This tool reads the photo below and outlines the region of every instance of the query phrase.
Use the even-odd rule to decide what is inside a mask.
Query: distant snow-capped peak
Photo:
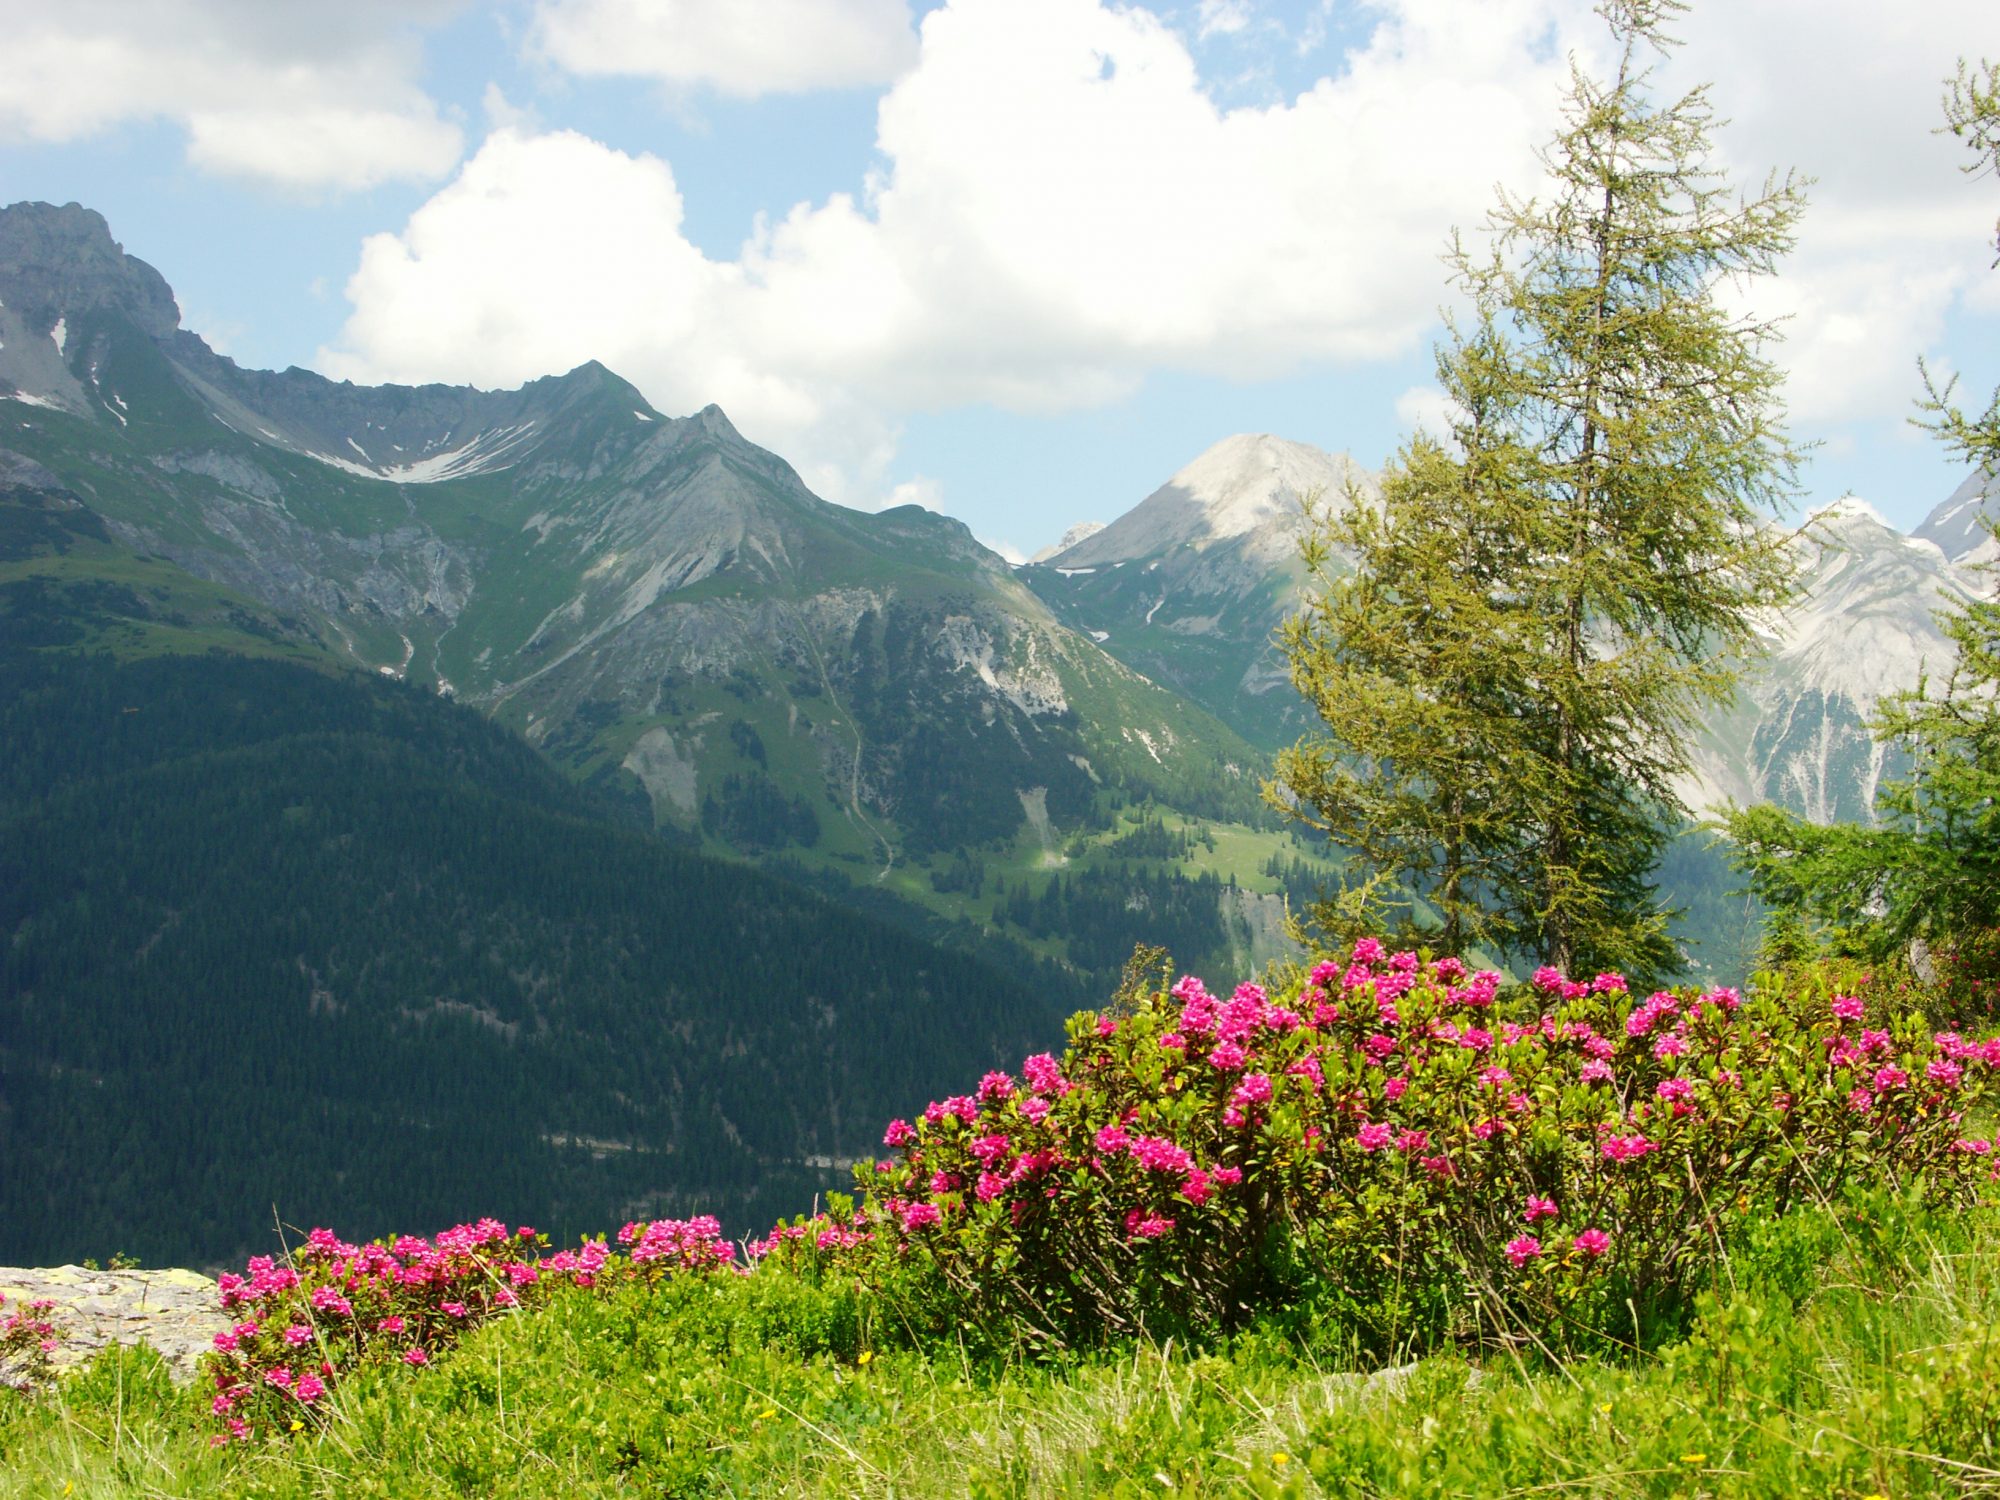
[[[1069,527],[1056,542],[1040,549],[1027,560],[1036,564],[1048,561],[1105,529],[1105,523],[1092,520],[1077,523]]]
[[[1058,567],[1095,567],[1158,557],[1183,546],[1201,550],[1219,542],[1260,532],[1293,539],[1303,527],[1303,500],[1314,495],[1339,497],[1351,481],[1369,484],[1369,477],[1349,457],[1266,434],[1238,434],[1219,441],[1172,476],[1165,484],[1105,528],[1054,555]],[[1293,546],[1288,539],[1278,549],[1289,556]]]

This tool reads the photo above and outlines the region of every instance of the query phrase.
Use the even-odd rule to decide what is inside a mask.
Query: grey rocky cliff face
[[[0,299],[46,333],[58,316],[108,309],[120,310],[152,338],[169,338],[179,326],[179,309],[168,283],[150,264],[125,254],[100,214],[74,203],[59,207],[44,203],[19,203],[0,211]]]

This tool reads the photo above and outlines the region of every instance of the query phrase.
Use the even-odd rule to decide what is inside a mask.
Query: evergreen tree
[[[1908,755],[1909,773],[1884,783],[1878,798],[1880,827],[1819,827],[1771,805],[1733,811],[1726,820],[1741,869],[1775,914],[1770,943],[1778,953],[1802,940],[1825,942],[1837,949],[1881,958],[1917,943],[1949,968],[1948,977],[1991,994],[2000,973],[2000,602],[1990,593],[1940,614],[1940,627],[1956,648],[1954,664],[1936,693],[1928,679],[1883,703],[1871,728],[1879,741],[1901,747]],[[1967,172],[2000,174],[2000,65],[1960,66],[1945,95],[1946,128],[1974,153]],[[1981,415],[1969,416],[1954,404],[1952,387],[1937,388],[1926,373],[1926,423],[1954,453],[1990,473],[2000,473],[2000,389]]]
[[[1273,795],[1354,845],[1371,877],[1401,879],[1434,899],[1451,934],[1495,940],[1568,969],[1613,963],[1640,974],[1674,967],[1664,911],[1647,878],[1684,810],[1673,791],[1700,711],[1729,699],[1757,612],[1789,598],[1795,564],[1765,516],[1790,495],[1796,456],[1784,434],[1771,326],[1730,312],[1720,286],[1771,272],[1804,205],[1801,185],[1789,177],[1740,198],[1707,163],[1713,116],[1705,87],[1658,107],[1649,95],[1647,57],[1674,45],[1663,29],[1680,0],[1605,0],[1618,63],[1608,82],[1573,66],[1563,128],[1543,154],[1547,195],[1525,200],[1502,194],[1484,255],[1455,240],[1447,259],[1472,308],[1438,349],[1437,374],[1455,408],[1449,448],[1419,436],[1391,464],[1379,518],[1353,503],[1314,543],[1323,586],[1287,635],[1296,680],[1327,721],[1331,739],[1285,756]],[[1354,556],[1353,577],[1329,583],[1325,564],[1335,546]]]

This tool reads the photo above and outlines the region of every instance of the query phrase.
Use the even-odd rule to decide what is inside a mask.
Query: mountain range
[[[0,669],[10,685],[0,836],[13,945],[0,974],[0,1144],[15,1162],[0,1209],[17,1226],[132,1224],[132,1200],[200,1202],[205,1229],[133,1241],[184,1258],[234,1253],[248,1231],[225,1205],[273,1198],[343,1206],[355,1226],[422,1213],[478,1173],[476,1141],[514,1142],[513,1202],[542,1216],[713,1201],[742,1213],[871,1148],[862,1120],[920,1105],[920,1092],[1054,1042],[1062,1008],[1107,993],[1135,942],[1170,947],[1184,966],[1237,975],[1290,950],[1283,917],[1333,878],[1338,858],[1280,822],[1259,796],[1270,752],[1312,730],[1270,633],[1297,603],[1306,500],[1372,499],[1379,481],[1352,458],[1262,434],[1225,438],[1108,525],[1085,523],[1017,569],[951,519],[911,506],[869,515],[826,503],[713,407],[675,418],[598,363],[509,390],[338,384],[306,370],[244,370],[182,326],[171,288],[84,207],[0,208]],[[1772,797],[1818,818],[1866,818],[1885,765],[1863,727],[1877,700],[1946,661],[1931,611],[1974,588],[1999,488],[1968,481],[1908,538],[1855,502],[1822,511],[1797,539],[1808,587],[1696,750],[1690,804]],[[335,1154],[218,1147],[282,1131],[292,1109],[428,1165],[348,1182]],[[1726,966],[1748,930],[1716,859],[1690,847],[1665,877]],[[400,1112],[346,1072],[372,1054],[378,1083],[450,1085]],[[900,1008],[931,1018],[894,1066],[871,1072]],[[200,1106],[218,1076],[252,1079],[229,1111]],[[109,1250],[50,1233],[22,1256]],[[65,1181],[111,1182],[93,1205],[62,1205]],[[479,1075],[510,1079],[507,1101],[481,1097]],[[256,980],[217,980],[236,955]]]
[[[1862,500],[1845,499],[1811,513],[1795,528],[1800,594],[1793,607],[1763,622],[1758,655],[1745,662],[1737,699],[1703,725],[1680,793],[1697,814],[1768,799],[1818,821],[1867,821],[1888,762],[1865,728],[1882,698],[1948,672],[1953,650],[1937,625],[1937,612],[1974,595],[1996,546],[1978,518],[2000,518],[2000,480],[1974,474],[1905,537]],[[1307,582],[1299,556],[1308,499],[1323,507],[1376,498],[1380,478],[1340,455],[1268,435],[1239,435],[1221,441],[1108,526],[1072,528],[1073,540],[1022,571],[1060,618],[1091,634],[1113,655],[1207,707],[1269,752],[1313,730],[1271,637]],[[1329,566],[1336,576],[1346,563],[1337,553]]]

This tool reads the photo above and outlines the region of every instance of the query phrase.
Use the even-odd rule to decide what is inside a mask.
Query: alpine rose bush
[[[226,1273],[218,1280],[221,1304],[237,1321],[204,1357],[212,1413],[222,1428],[215,1442],[247,1441],[260,1434],[294,1432],[323,1423],[329,1395],[341,1377],[364,1364],[391,1363],[419,1370],[491,1317],[544,1299],[557,1286],[588,1288],[704,1272],[733,1263],[733,1253],[712,1216],[627,1224],[617,1236],[626,1253],[613,1252],[603,1241],[585,1241],[578,1249],[546,1254],[547,1240],[528,1227],[511,1230],[493,1218],[458,1226],[426,1239],[406,1235],[362,1245],[347,1243],[329,1230],[316,1228],[286,1262],[256,1256],[241,1275]]]
[[[61,1332],[56,1321],[55,1302],[43,1298],[18,1304],[9,1310],[5,1295],[0,1293],[0,1384],[26,1389],[46,1384],[54,1374],[53,1357],[60,1343]]]
[[[856,1170],[861,1202],[776,1231],[750,1251],[810,1272],[835,1267],[931,1300],[936,1317],[1040,1346],[1229,1329],[1264,1309],[1303,1303],[1339,1317],[1378,1348],[1422,1338],[1573,1340],[1633,1336],[1706,1284],[1743,1216],[1775,1215],[1859,1181],[1959,1202],[1994,1175],[1995,1150],[1964,1123],[1989,1092],[2000,1041],[1978,1044],[1812,981],[1743,998],[1730,989],[1632,994],[1616,973],[1580,980],[1546,969],[1505,997],[1498,975],[1361,941],[1344,962],[1322,962],[1276,997],[1250,983],[1217,997],[1191,976],[1117,1014],[1075,1016],[1064,1056],[1041,1055],[887,1128],[888,1158]]]

